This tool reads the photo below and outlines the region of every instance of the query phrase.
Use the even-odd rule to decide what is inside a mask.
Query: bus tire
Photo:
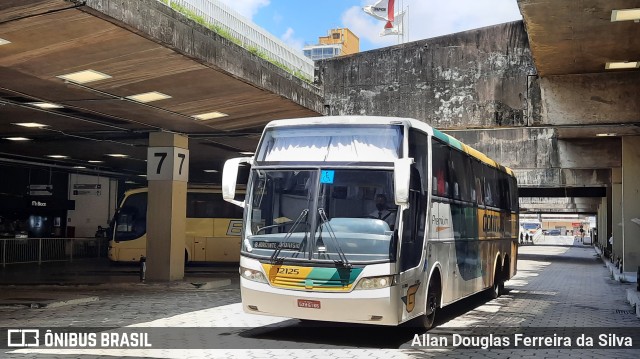
[[[495,299],[499,297],[501,293],[504,289],[504,282],[502,279],[502,274],[501,276],[502,270],[497,265],[494,271],[494,277],[493,281],[492,286],[488,292],[489,296],[489,299]]]
[[[439,274],[435,274],[429,281],[429,285],[427,291],[426,306],[426,310],[425,315],[422,316],[422,327],[426,330],[431,329],[434,325],[437,313],[440,306],[441,292],[441,286]]]

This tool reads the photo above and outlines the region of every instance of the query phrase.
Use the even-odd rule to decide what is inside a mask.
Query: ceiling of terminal
[[[78,166],[135,176],[146,173],[145,159],[148,133],[161,130],[186,134],[190,137],[191,178],[206,182],[219,182],[219,174],[206,173],[202,170],[221,170],[223,160],[254,150],[262,127],[268,122],[275,119],[313,116],[318,114],[281,96],[257,87],[212,66],[191,59],[114,22],[67,1],[5,0],[0,3],[0,38],[9,41],[0,47],[0,157],[11,160],[50,163],[69,167]],[[23,127],[18,123],[34,123],[45,126]],[[30,140],[7,140],[7,138],[26,138]],[[126,154],[126,158],[108,155]],[[74,73],[80,77],[63,77]],[[56,159],[50,155],[68,156]]]
[[[640,8],[640,0],[517,0],[525,22],[536,67],[540,76],[606,72],[606,62],[635,62],[640,60],[640,25],[632,20],[625,20],[624,14],[617,15],[612,14],[612,10]]]
[[[621,88],[622,93],[636,91],[637,85],[634,81],[621,82],[620,72],[640,74],[640,23],[628,19],[640,18],[640,0],[583,0],[579,1],[561,0],[518,0],[528,35],[531,49],[538,75],[542,77],[585,74],[601,74],[598,76],[618,76],[612,82]],[[597,136],[616,135],[614,136],[640,135],[640,119],[637,114],[626,114],[636,120],[598,125],[590,124],[586,126],[580,123],[573,125],[556,127],[558,139],[568,139],[593,138]],[[625,106],[623,99],[616,99],[620,101],[619,112],[636,106]],[[585,102],[601,101],[608,102],[595,95]],[[628,67],[627,68],[607,69],[612,66]],[[611,118],[621,117],[611,113]],[[604,123],[610,120],[601,119]],[[608,86],[603,83],[599,87]]]

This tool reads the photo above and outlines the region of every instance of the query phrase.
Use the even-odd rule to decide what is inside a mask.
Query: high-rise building
[[[359,38],[347,28],[341,28],[337,29],[330,29],[328,36],[319,37],[317,45],[306,45],[303,49],[304,55],[315,61],[338,56],[347,55],[359,52]]]

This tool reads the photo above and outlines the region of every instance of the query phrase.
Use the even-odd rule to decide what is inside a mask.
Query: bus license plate
[[[308,308],[315,309],[320,309],[321,307],[320,301],[314,300],[308,300],[298,299],[297,304],[298,302],[298,307]]]

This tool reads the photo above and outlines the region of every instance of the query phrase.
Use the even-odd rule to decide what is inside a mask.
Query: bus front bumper
[[[326,292],[290,290],[272,287],[265,283],[251,281],[241,278],[241,293],[243,310],[247,313],[310,320],[383,325],[399,325],[398,313],[402,305],[394,287],[381,289],[355,290],[351,292]]]

